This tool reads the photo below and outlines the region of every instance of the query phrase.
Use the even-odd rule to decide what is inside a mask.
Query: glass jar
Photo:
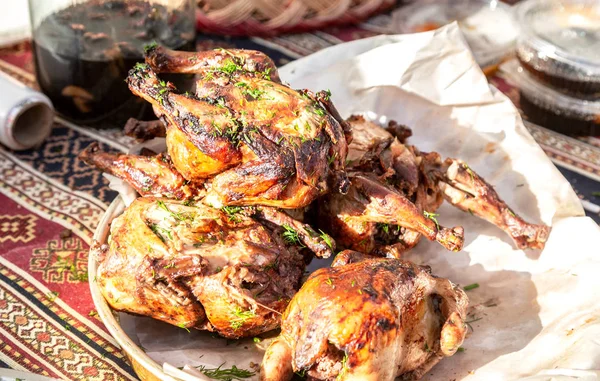
[[[195,31],[195,6],[192,0],[29,0],[29,5],[33,39],[33,47],[37,80],[41,89],[52,101],[57,111],[68,119],[80,124],[98,127],[120,127],[130,117],[142,118],[149,113],[145,102],[131,93],[124,82],[128,72],[137,62],[143,61],[144,46],[156,43],[172,49],[189,50],[194,49]]]

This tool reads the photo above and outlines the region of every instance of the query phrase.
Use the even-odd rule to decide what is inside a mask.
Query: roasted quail
[[[261,368],[261,380],[278,381],[291,380],[293,372],[304,373],[312,380],[368,380],[379,381],[392,380],[401,375],[403,379],[418,379],[444,357],[453,355],[461,345],[467,332],[466,320],[468,300],[464,292],[448,280],[432,276],[428,268],[397,259],[365,259],[362,253],[345,251],[337,255],[332,268],[322,268],[313,273],[292,300],[283,315],[280,335],[267,349]]]
[[[268,57],[258,52],[239,50],[219,50],[195,53],[173,52],[157,47],[147,51],[147,64],[139,64],[130,73],[127,81],[131,91],[150,102],[166,127],[167,149],[174,166],[187,181],[198,183],[206,182],[207,194],[205,200],[208,204],[218,207],[225,205],[268,205],[283,208],[297,208],[307,206],[319,196],[332,190],[346,192],[349,182],[343,170],[350,130],[333,107],[326,92],[315,94],[307,90],[297,91],[279,83],[276,69]],[[197,73],[196,94],[179,94],[173,85],[158,79],[156,72]]]
[[[269,208],[263,210],[231,207],[218,210],[201,204],[187,205],[179,201],[149,197],[141,197],[134,201],[124,212],[112,222],[110,239],[107,245],[97,245],[91,250],[98,258],[97,284],[113,309],[149,316],[182,327],[214,331],[225,337],[234,338],[256,335],[279,327],[281,313],[298,288],[305,264],[301,249],[306,246],[327,257],[334,247],[330,238],[320,235],[284,214]]]
[[[465,163],[456,159],[441,160],[438,153],[422,153],[416,147],[404,144],[411,130],[391,122],[387,130],[359,116],[352,116],[348,120],[353,132],[353,139],[350,145],[346,169],[352,184],[347,194],[330,193],[319,200],[319,225],[331,233],[341,247],[393,257],[397,257],[417,244],[421,236],[436,240],[449,249],[459,249],[462,245],[462,228],[445,229],[439,224],[435,212],[444,199],[462,210],[491,222],[509,234],[519,249],[543,248],[550,229],[544,225],[529,224],[519,217],[500,199],[495,190]]]

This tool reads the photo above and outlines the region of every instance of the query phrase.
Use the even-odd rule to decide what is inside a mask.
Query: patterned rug
[[[92,142],[99,142],[105,150],[126,151],[132,142],[119,131],[84,129],[57,118],[51,135],[42,146],[34,150],[14,152],[0,146],[0,256],[0,367],[24,370],[62,379],[115,380],[137,379],[124,356],[97,317],[89,292],[87,276],[88,249],[93,232],[107,206],[115,196],[100,173],[90,169],[77,159],[76,154]],[[600,222],[600,138],[573,139],[540,127],[528,124],[530,132],[580,195],[589,215]],[[272,38],[229,38],[199,35],[197,49],[239,47],[265,51],[280,65],[337,43],[389,32],[390,16],[382,15],[356,27]],[[23,43],[0,51],[0,70],[28,85],[35,87],[30,45]],[[518,104],[518,94],[497,76],[491,81]]]

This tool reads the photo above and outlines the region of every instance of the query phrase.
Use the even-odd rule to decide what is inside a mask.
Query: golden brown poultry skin
[[[314,94],[306,90],[294,90],[276,80],[276,71],[263,53],[234,50],[218,50],[194,54],[176,52],[155,48],[148,52],[146,64],[139,64],[130,72],[127,81],[132,92],[152,103],[154,110],[166,127],[167,148],[174,165],[185,179],[195,182],[210,180],[205,203],[218,207],[225,205],[264,205],[285,208],[297,208],[307,206],[319,196],[332,190],[346,192],[349,183],[344,171],[344,163],[350,131],[346,123],[339,117],[326,92]],[[155,72],[197,73],[196,94],[179,94],[172,84],[160,80]]]
[[[261,380],[279,381],[291,379],[293,372],[305,373],[312,380],[365,380],[390,381],[401,375],[405,379],[418,379],[441,359],[454,354],[462,343],[467,331],[466,322],[468,299],[464,292],[448,280],[431,275],[429,268],[398,259],[369,258],[358,252],[344,251],[338,255],[332,267],[319,269],[313,273],[292,300],[283,315],[281,334],[268,348],[261,369]]]
[[[275,211],[260,212],[252,209],[228,208],[221,210],[203,205],[152,197],[143,197],[135,200],[124,212],[112,222],[108,245],[95,245],[91,252],[98,257],[97,283],[107,302],[114,309],[152,317],[185,328],[194,328],[214,331],[225,337],[236,338],[256,335],[279,327],[281,313],[298,288],[305,264],[301,249],[306,246],[321,250],[322,255],[334,249],[322,243],[322,237],[308,237],[295,229],[311,229],[298,222],[293,226],[288,225],[286,218]],[[295,239],[291,240],[283,233],[295,232]]]

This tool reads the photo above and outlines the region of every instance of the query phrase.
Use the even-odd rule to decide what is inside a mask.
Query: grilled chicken
[[[416,265],[399,259],[369,258],[358,252],[344,251],[337,256],[332,268],[322,268],[313,273],[292,300],[283,314],[281,332],[267,350],[261,368],[261,380],[278,381],[290,380],[294,372],[305,373],[311,380],[368,380],[379,381],[392,380],[399,376],[405,379],[418,379],[444,357],[453,355],[463,342],[467,331],[465,322],[468,302],[466,294],[448,280],[432,276],[429,268]]]
[[[297,208],[306,206],[319,196],[333,189],[345,193],[349,183],[344,171],[344,163],[350,131],[333,107],[326,92],[314,94],[307,90],[296,91],[280,83],[272,63],[263,53],[240,50],[222,50],[195,53],[173,52],[158,47],[147,52],[147,64],[139,64],[130,72],[127,82],[132,92],[152,103],[155,111],[166,127],[166,141],[169,154],[174,166],[185,179],[192,182],[207,182],[206,202],[217,207],[225,205],[266,205],[284,208]],[[172,84],[160,80],[154,72],[198,73],[199,78],[195,95],[178,93]]]
[[[422,153],[415,147],[403,143],[410,134],[407,128],[391,122],[387,130],[359,116],[353,116],[347,120],[353,129],[353,140],[349,147],[347,172],[352,184],[347,194],[331,193],[319,200],[319,226],[331,233],[341,247],[392,257],[397,257],[417,244],[421,236],[436,240],[450,250],[460,249],[462,242],[462,228],[445,229],[438,223],[436,211],[444,199],[464,211],[491,222],[509,234],[519,249],[542,249],[550,231],[548,226],[530,224],[519,217],[502,201],[493,188],[462,161],[455,159],[446,159],[443,163],[438,153]]]
[[[298,288],[305,264],[301,249],[309,246],[325,257],[335,249],[330,238],[316,233],[282,213],[268,208],[262,210],[231,207],[220,210],[200,204],[187,205],[179,201],[150,197],[141,197],[132,203],[123,214],[112,222],[108,245],[95,245],[91,251],[98,259],[97,282],[105,298],[113,309],[152,317],[181,327],[214,331],[227,338],[238,338],[259,334],[279,327],[281,313]]]

